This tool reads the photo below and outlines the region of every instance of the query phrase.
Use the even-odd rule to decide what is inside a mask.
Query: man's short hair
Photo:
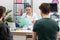
[[[50,10],[50,4],[46,3],[42,3],[39,7],[40,10],[45,14],[49,14]]]
[[[3,14],[6,10],[6,8],[2,6],[0,6],[0,18],[1,18]]]
[[[31,8],[31,5],[27,5],[26,8],[29,7]]]

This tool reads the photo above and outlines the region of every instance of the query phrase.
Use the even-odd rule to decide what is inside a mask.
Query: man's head
[[[3,18],[5,16],[6,8],[2,6],[0,6],[0,18]]]
[[[39,7],[40,11],[41,11],[41,15],[42,17],[46,15],[49,15],[50,9],[50,4],[46,3],[42,3]]]
[[[26,11],[27,13],[31,13],[32,12],[31,7],[31,5],[27,5],[26,7]]]

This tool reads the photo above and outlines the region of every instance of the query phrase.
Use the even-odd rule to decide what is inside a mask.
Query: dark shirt
[[[56,34],[59,30],[58,23],[52,19],[48,18],[43,18],[35,22],[33,29],[33,31],[37,33],[38,39],[39,40],[56,40]]]
[[[13,38],[10,32],[9,28],[6,24],[1,21],[0,22],[0,40],[13,40]]]

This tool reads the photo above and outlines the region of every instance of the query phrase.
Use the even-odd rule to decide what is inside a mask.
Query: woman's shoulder
[[[26,13],[23,13],[23,15],[26,15]]]
[[[24,18],[26,15],[26,13],[22,13],[24,14],[20,17]]]

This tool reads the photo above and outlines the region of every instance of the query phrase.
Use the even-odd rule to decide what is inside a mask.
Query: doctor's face
[[[26,13],[31,13],[32,12],[31,7],[26,7]]]

